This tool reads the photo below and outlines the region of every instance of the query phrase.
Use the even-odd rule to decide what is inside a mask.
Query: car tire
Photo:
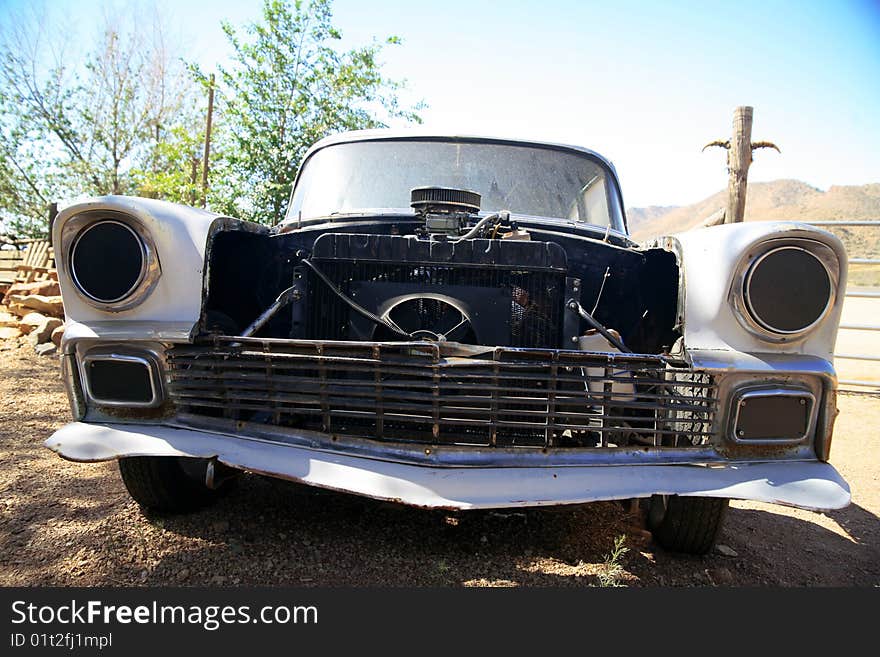
[[[697,555],[706,554],[714,546],[728,508],[728,498],[692,497],[653,495],[648,506],[648,527],[657,543],[669,551]]]
[[[205,483],[205,474],[209,460],[178,457],[141,456],[120,458],[118,462],[122,480],[131,497],[143,508],[166,513],[181,513],[200,509],[213,503],[228,489],[231,482],[226,482],[217,489],[210,489]]]

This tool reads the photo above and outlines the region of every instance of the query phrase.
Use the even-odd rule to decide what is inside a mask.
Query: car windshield
[[[300,221],[340,214],[359,213],[379,210],[409,212],[410,192],[414,187],[434,186],[473,190],[482,195],[481,212],[507,211],[521,215],[572,220],[622,230],[620,205],[613,177],[602,162],[589,154],[536,145],[419,139],[350,142],[329,146],[315,152],[305,163],[298,179],[287,215],[288,220]]]

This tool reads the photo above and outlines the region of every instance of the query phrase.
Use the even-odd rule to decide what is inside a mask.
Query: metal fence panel
[[[880,395],[880,380],[871,380],[846,378],[839,380],[840,389],[845,390]],[[875,229],[880,228],[880,219],[840,221],[829,220],[808,221],[809,224],[820,227],[869,227]],[[880,353],[850,353],[834,353],[835,360],[847,360],[868,363],[880,362]],[[874,323],[864,323],[842,322],[839,330],[846,331],[871,332],[880,332],[880,324]],[[848,289],[845,294],[845,298],[880,299],[880,290]],[[880,258],[868,257],[849,257],[848,262],[851,267],[880,264]],[[880,302],[877,302],[877,311],[874,317],[880,317]],[[843,311],[846,312],[846,304]]]

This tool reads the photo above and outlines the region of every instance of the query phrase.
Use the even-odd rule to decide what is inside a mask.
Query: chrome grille
[[[203,344],[176,346],[168,352],[170,394],[180,414],[319,431],[330,434],[392,441],[434,444],[517,447],[697,446],[706,444],[713,435],[717,390],[710,375],[658,356],[609,354],[559,350],[475,347],[453,343],[412,342],[402,343],[343,342],[222,337]]]

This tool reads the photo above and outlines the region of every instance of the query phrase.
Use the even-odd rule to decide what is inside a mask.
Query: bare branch
[[[764,148],[770,148],[774,149],[781,154],[780,149],[774,143],[767,141],[759,141],[757,142],[751,142],[751,150],[754,150]]]
[[[703,153],[707,148],[715,146],[717,147],[721,147],[725,149],[730,149],[730,141],[728,140],[726,141],[716,140],[706,144],[701,150]]]

